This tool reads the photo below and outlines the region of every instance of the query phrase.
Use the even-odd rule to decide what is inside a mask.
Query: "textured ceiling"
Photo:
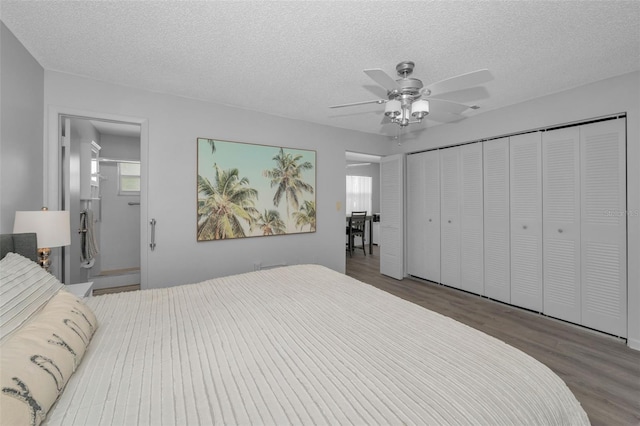
[[[377,104],[330,110],[329,105],[382,98],[386,93],[361,71],[366,68],[381,68],[394,77],[396,64],[404,59],[416,62],[415,76],[427,84],[481,68],[489,68],[496,79],[484,85],[489,95],[474,102],[482,108],[464,114],[475,114],[640,69],[640,2],[636,1],[384,1],[319,2],[315,1],[173,2],[17,1],[1,0],[0,17],[45,69],[75,74],[109,82],[255,110],[280,116],[373,133],[395,135],[396,125],[380,125],[383,107]],[[410,127],[411,130],[437,125],[431,121]]]

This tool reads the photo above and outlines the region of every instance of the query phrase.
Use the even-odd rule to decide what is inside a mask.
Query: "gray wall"
[[[39,210],[43,205],[43,143],[44,103],[44,70],[4,24],[0,22],[0,88],[1,92],[0,105],[0,233],[12,233],[16,210]]]
[[[98,112],[121,118],[139,118],[144,120],[142,139],[142,163],[148,167],[148,182],[142,200],[142,240],[147,248],[150,238],[149,219],[156,218],[156,249],[142,254],[140,267],[147,270],[147,287],[161,287],[199,281],[209,278],[251,271],[257,262],[263,265],[280,264],[317,263],[342,272],[345,268],[344,244],[345,150],[385,155],[391,151],[392,143],[385,137],[330,127],[206,102],[115,85],[52,71],[45,71],[45,102],[52,112],[57,106],[71,108],[75,111]],[[196,242],[197,195],[196,190],[196,140],[199,136],[232,141],[315,150],[317,161],[316,177],[317,229],[315,233],[204,242]],[[49,130],[47,143],[51,152],[55,152],[55,134]],[[55,182],[49,181],[49,188],[55,188]]]
[[[140,138],[105,134],[101,134],[100,144],[101,148],[100,155],[101,158],[122,160],[140,161]]]

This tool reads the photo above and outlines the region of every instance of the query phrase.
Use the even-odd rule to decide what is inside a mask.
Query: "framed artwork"
[[[316,151],[234,142],[204,138],[197,138],[197,241],[204,241],[316,232]]]

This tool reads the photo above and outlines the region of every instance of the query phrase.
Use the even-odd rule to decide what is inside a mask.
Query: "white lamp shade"
[[[397,100],[391,100],[386,103],[385,108],[385,115],[391,117],[389,118],[393,118],[401,114],[401,102]]]
[[[37,233],[37,244],[38,248],[50,248],[70,245],[70,217],[68,211],[55,211],[43,210],[39,211],[16,211],[13,233]]]
[[[420,119],[427,115],[429,112],[429,102],[426,100],[418,100],[414,102],[413,103],[411,109],[411,115],[415,117]]]

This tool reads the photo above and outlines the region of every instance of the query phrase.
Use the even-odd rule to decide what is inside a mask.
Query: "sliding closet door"
[[[626,209],[625,120],[619,119],[582,126],[580,129],[581,175],[581,195],[582,291],[582,324],[594,328],[623,337],[627,336],[626,225]]]
[[[483,142],[484,170],[484,281],[485,295],[490,298],[504,302],[510,303],[510,223],[509,183],[509,137]]]
[[[380,259],[380,273],[399,280],[404,278],[404,204],[404,158],[402,154],[383,157],[380,164],[381,184]]]
[[[461,257],[460,286],[463,290],[469,291],[477,294],[484,295],[484,261],[483,248],[484,244],[483,223],[483,155],[481,142],[460,146],[461,184],[460,253]]]
[[[440,282],[441,278],[441,229],[440,225],[441,221],[440,190],[440,156],[438,150],[425,153],[424,162],[424,166],[426,169],[425,180],[426,200],[426,215],[424,216],[420,225],[426,229],[426,252],[427,256],[425,260],[426,270],[426,274],[425,278],[434,282]]]
[[[543,304],[542,295],[542,190],[541,167],[541,136],[539,132],[514,136],[510,138],[510,191],[511,213],[511,304],[540,312]]]
[[[425,153],[407,155],[407,213],[406,217],[407,221],[407,274],[426,279],[427,273],[427,266],[425,261],[427,258],[427,229],[424,225],[424,219],[427,215],[427,196],[426,179],[427,169],[425,163]]]
[[[460,147],[454,147],[440,150],[441,204],[441,283],[450,286],[460,288],[460,176]]]
[[[544,295],[543,312],[551,316],[580,324],[581,318],[580,238],[580,158],[579,151],[580,127],[572,127],[564,129],[545,132],[542,137],[543,191],[543,291]]]
[[[407,160],[407,204],[408,274],[436,282],[440,282],[440,185],[439,162],[439,151],[435,150],[418,154],[408,155]]]

